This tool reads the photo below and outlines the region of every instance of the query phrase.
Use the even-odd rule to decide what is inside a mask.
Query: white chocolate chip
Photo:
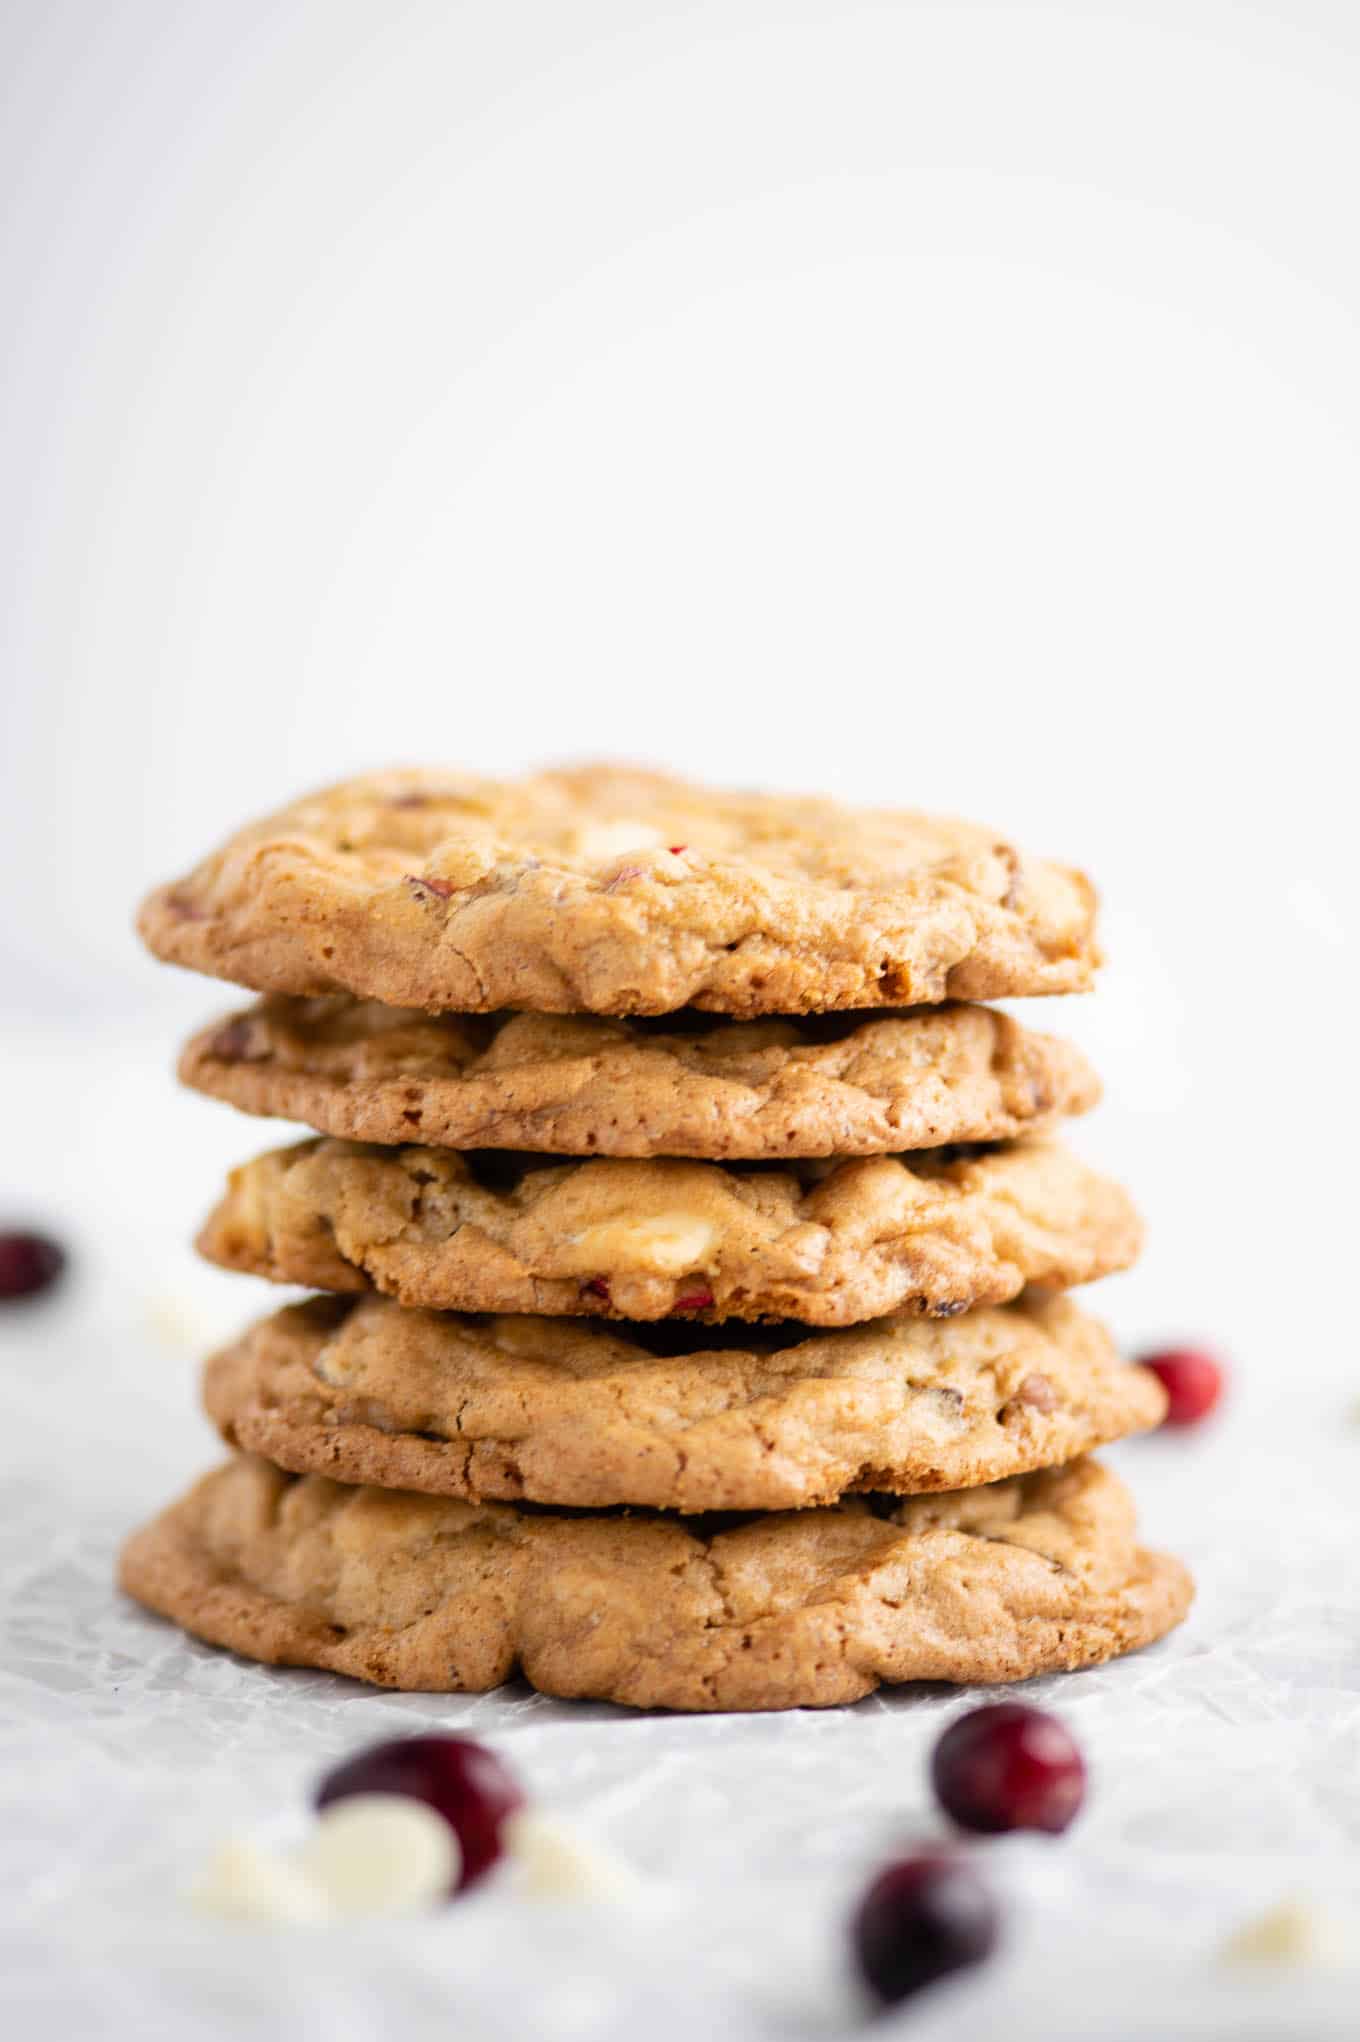
[[[239,1167],[230,1174],[232,1234],[244,1235],[246,1243],[257,1253],[266,1253],[270,1236],[268,1203],[266,1193],[268,1173],[262,1166],[269,1158],[260,1158]]]
[[[570,1244],[574,1269],[582,1274],[602,1270],[628,1270],[663,1276],[677,1276],[699,1270],[717,1242],[717,1231],[710,1223],[689,1213],[666,1213],[644,1221],[616,1220],[599,1224],[574,1237]]]
[[[351,1353],[346,1353],[337,1341],[330,1341],[325,1344],[316,1356],[312,1364],[314,1372],[327,1383],[335,1387],[348,1387],[361,1370],[358,1357]]]
[[[654,827],[639,821],[620,820],[596,825],[583,829],[576,834],[574,846],[575,855],[585,863],[593,865],[611,864],[627,853],[652,851],[662,843],[661,833]]]
[[[1239,1929],[1223,1948],[1222,1956],[1230,1962],[1312,1965],[1337,1963],[1345,1954],[1336,1925],[1314,1909],[1296,1901],[1285,1901]]]
[[[209,1865],[203,1879],[192,1895],[192,1905],[201,1913],[240,1920],[282,1924],[318,1923],[327,1919],[331,1911],[327,1896],[300,1870],[287,1860],[241,1838],[224,1844]]]
[[[614,1853],[585,1838],[557,1819],[528,1811],[518,1811],[507,1820],[501,1835],[507,1852],[520,1868],[520,1890],[531,1897],[617,1903],[631,1901],[641,1894],[644,1885],[632,1867]]]
[[[407,1795],[364,1794],[337,1801],[320,1814],[314,1832],[297,1854],[296,1865],[321,1891],[337,1914],[390,1916],[422,1912],[448,1898],[458,1878],[462,1859],[457,1838],[449,1824],[431,1808]]]

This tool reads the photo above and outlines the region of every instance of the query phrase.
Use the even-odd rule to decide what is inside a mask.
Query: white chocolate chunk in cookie
[[[361,1371],[363,1365],[362,1356],[339,1340],[326,1341],[314,1358],[312,1366],[317,1376],[332,1387],[341,1388],[349,1387]]]
[[[660,1276],[678,1276],[700,1269],[717,1244],[719,1234],[712,1224],[694,1215],[680,1211],[658,1214],[644,1221],[613,1220],[589,1227],[568,1243],[570,1272],[588,1274],[602,1266]]]
[[[629,853],[651,851],[661,846],[663,841],[660,830],[643,822],[625,819],[603,823],[576,832],[572,846],[574,855],[589,865],[607,865]]]

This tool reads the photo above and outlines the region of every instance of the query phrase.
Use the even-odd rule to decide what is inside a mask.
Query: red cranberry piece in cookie
[[[501,1829],[507,1817],[524,1804],[525,1795],[513,1775],[496,1753],[472,1740],[443,1734],[392,1740],[372,1746],[332,1770],[320,1782],[315,1798],[318,1809],[350,1796],[364,1794],[407,1795],[428,1805],[446,1820],[457,1835],[461,1853],[461,1873],[457,1890],[466,1889],[484,1875],[502,1854]]]
[[[0,1230],[0,1302],[36,1296],[53,1286],[61,1276],[66,1264],[65,1251],[53,1240],[35,1232],[20,1230]]]
[[[887,1866],[870,1885],[853,1918],[851,1933],[857,1964],[866,1983],[881,2002],[894,2005],[939,1979],[988,1957],[997,1942],[999,1927],[997,1908],[987,1887],[967,1860],[941,1852],[904,1858]]]
[[[1168,1395],[1168,1409],[1165,1424],[1175,1427],[1188,1427],[1199,1423],[1215,1408],[1222,1396],[1227,1374],[1221,1362],[1204,1349],[1166,1349],[1139,1358],[1159,1378]]]
[[[1086,1770],[1081,1752],[1065,1726],[1055,1716],[1021,1703],[1002,1703],[982,1706],[956,1719],[939,1738],[931,1762],[932,1785],[943,1808],[959,1826],[982,1834],[1027,1829],[1059,1833],[1068,1827],[1083,1802]]]
[[[713,1291],[706,1287],[700,1287],[687,1292],[677,1299],[671,1309],[675,1313],[707,1310],[715,1303]]]

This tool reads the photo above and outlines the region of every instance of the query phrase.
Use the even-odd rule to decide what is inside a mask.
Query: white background
[[[1034,1017],[1080,1036],[1106,1071],[1111,1100],[1079,1140],[1133,1183],[1153,1229],[1144,1266],[1099,1295],[1124,1338],[1209,1334],[1235,1359],[1235,1405],[1214,1437],[1143,1459],[1160,1534],[1188,1551],[1207,1587],[1154,1736],[1129,1715],[1153,1675],[1102,1688],[1110,1750],[1187,1740],[1181,1779],[1272,1777],[1293,1859],[1267,1821],[1251,1848],[1191,1824],[1200,1869],[1163,1916],[1205,1901],[1199,1941],[1311,1864],[1355,1867],[1355,1836],[1308,1765],[1339,1751],[1353,1783],[1360,1671],[1345,1539],[1360,1447],[1348,1276],[1353,1265],[1356,567],[1360,522],[1360,10],[1350,5],[760,4],[354,4],[354,0],[10,0],[0,13],[1,828],[2,1203],[71,1237],[83,1277],[54,1312],[4,1326],[6,1439],[29,1486],[15,1551],[76,1539],[89,1627],[105,1622],[108,1542],[212,1448],[189,1414],[189,1353],[259,1300],[193,1269],[185,1241],[223,1166],[264,1134],[169,1089],[176,1037],[231,996],[151,966],[128,934],[135,899],[252,812],[352,768],[427,758],[490,767],[592,753],[640,757],[727,781],[799,786],[972,814],[1092,870],[1105,892],[1111,965],[1100,995]],[[129,1849],[150,1743],[63,1641],[61,1572],[45,1606],[24,1574],[14,1609],[45,1641],[17,1695],[25,1792],[61,1665],[75,1734],[120,1814],[98,1849]],[[768,1727],[748,1769],[771,1801],[804,1750]],[[1213,1654],[1231,1629],[1268,1647],[1269,1675],[1245,1686]],[[311,1720],[282,1715],[277,1767],[296,1776]],[[847,1732],[835,1806],[868,1792]],[[187,1658],[168,1684],[213,1685],[212,1663]],[[188,1759],[154,1789],[181,1808]],[[1298,1745],[1273,1745],[1263,1726],[1297,1719]],[[1300,1698],[1290,1664],[1329,1669]]]

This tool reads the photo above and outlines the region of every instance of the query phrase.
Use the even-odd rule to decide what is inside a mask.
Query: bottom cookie
[[[468,1502],[292,1476],[244,1454],[214,1471],[125,1545],[119,1578],[130,1595],[203,1639],[269,1663],[322,1667],[388,1687],[421,1691],[483,1691],[521,1673],[543,1693],[681,1710],[770,1709],[854,1702],[881,1683],[1009,1681],[1098,1663],[1148,1644],[1182,1620],[1194,1589],[1184,1566],[1136,1545],[1132,1499],[1115,1475],[1090,1460],[965,1491],[902,1499],[854,1499],[829,1507],[738,1520],[555,1511]]]

